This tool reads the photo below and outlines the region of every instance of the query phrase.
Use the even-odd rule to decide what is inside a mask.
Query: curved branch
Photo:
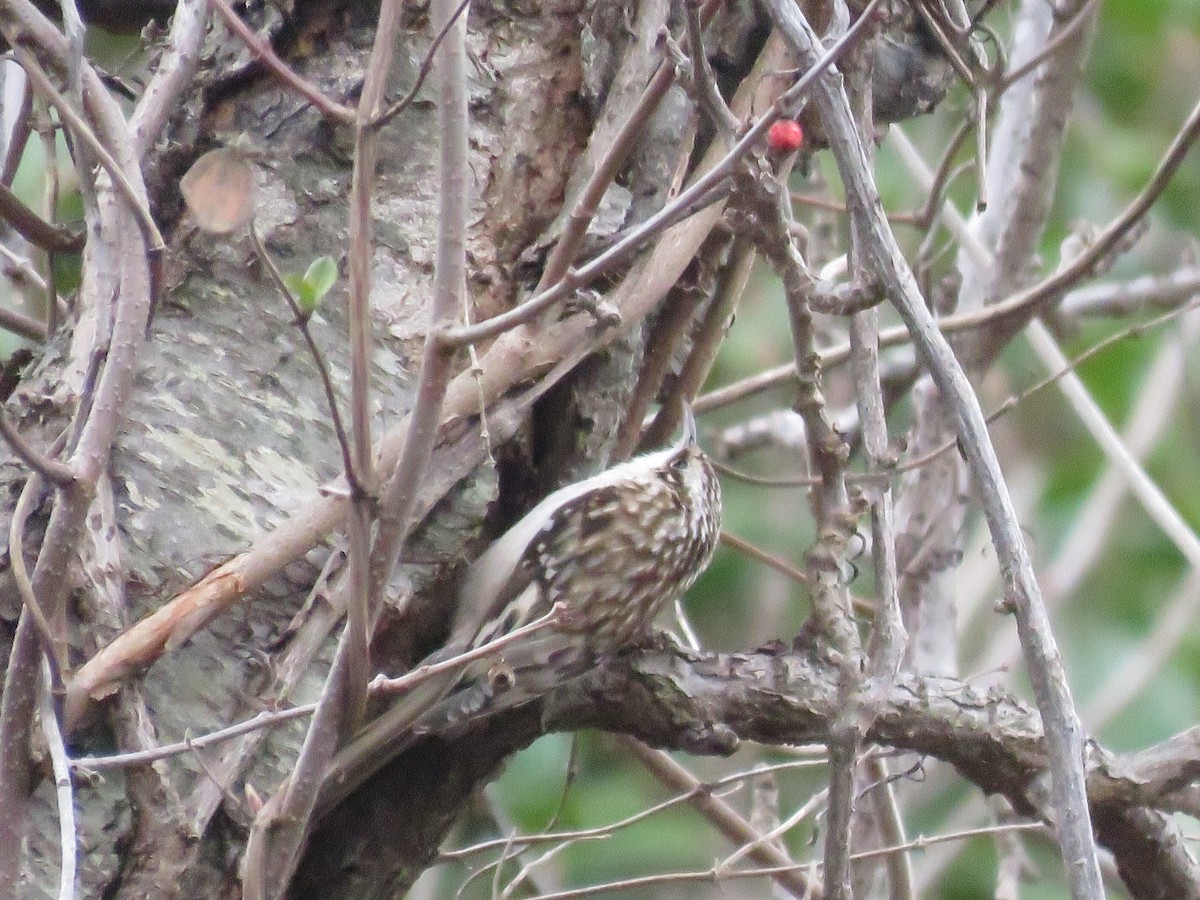
[[[549,729],[591,727],[631,734],[652,745],[695,753],[729,753],[743,740],[779,745],[824,743],[840,709],[837,666],[799,653],[699,654],[672,647],[627,657],[602,665],[554,693],[540,714]],[[866,741],[935,757],[949,763],[983,792],[1002,794],[1019,813],[1045,818],[1051,804],[1047,793],[1048,759],[1040,717],[1030,705],[1001,693],[948,678],[923,678],[904,673],[880,704],[880,714],[867,733]],[[1166,806],[1170,789],[1192,779],[1198,736],[1193,729],[1151,750],[1117,759],[1091,745],[1086,766],[1087,792],[1099,839],[1114,855],[1125,883],[1136,897],[1198,896],[1200,871],[1167,815],[1143,804],[1162,800]]]
[[[386,875],[393,886],[406,883],[432,862],[440,841],[480,784],[489,781],[504,759],[548,731],[594,728],[631,735],[652,746],[703,755],[727,755],[745,741],[773,744],[824,744],[840,710],[837,665],[796,651],[725,654],[698,653],[665,643],[654,648],[604,661],[580,677],[563,682],[543,702],[453,726],[453,733],[424,737],[377,774],[328,816],[315,835],[300,880],[302,896],[352,897],[357,887]],[[879,714],[865,736],[870,743],[943,759],[984,793],[1003,795],[1020,814],[1045,820],[1052,805],[1047,791],[1048,759],[1041,720],[1033,706],[1005,694],[953,679],[901,675],[879,705]],[[1200,871],[1167,814],[1146,804],[1170,808],[1171,790],[1194,776],[1200,732],[1193,729],[1150,750],[1117,758],[1092,745],[1087,759],[1087,790],[1099,839],[1115,856],[1121,875],[1136,898],[1200,896]],[[343,873],[349,855],[361,869],[362,881],[333,883],[325,873]]]

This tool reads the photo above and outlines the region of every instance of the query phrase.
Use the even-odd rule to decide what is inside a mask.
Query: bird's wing
[[[432,677],[396,701],[335,756],[320,793],[315,814],[320,818],[426,731],[527,702],[554,685],[537,674],[540,670],[574,666],[581,639],[550,626],[508,645],[495,656],[469,663],[462,669]],[[589,546],[597,529],[602,528],[614,500],[612,486],[601,486],[574,494],[543,515],[529,514],[477,560],[464,580],[454,626],[446,646],[424,662],[443,661],[464,650],[478,647],[531,622],[552,611],[552,596],[564,578],[571,554],[565,549]],[[466,689],[455,691],[465,681]]]
[[[501,537],[471,567],[462,585],[452,639],[473,647],[526,624],[549,612],[558,591],[569,579],[571,568],[580,557],[596,553],[622,495],[618,487],[607,480],[616,469],[583,483],[587,489],[575,484],[552,494]]]

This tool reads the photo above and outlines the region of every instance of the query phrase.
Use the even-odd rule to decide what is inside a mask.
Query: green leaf
[[[294,273],[285,273],[282,278],[283,282],[294,298],[300,296],[305,287],[305,281],[304,276]]]
[[[304,321],[308,320],[316,309],[319,297],[312,284],[308,281],[307,277],[291,273],[283,276],[284,284],[292,295]]]
[[[338,273],[336,262],[328,255],[317,258],[312,262],[304,276],[304,280],[311,289],[314,297],[314,303],[324,297],[337,281]]]

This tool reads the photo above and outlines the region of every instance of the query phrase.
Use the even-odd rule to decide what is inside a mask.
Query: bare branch
[[[355,122],[355,111],[333,101],[291,69],[274,51],[270,44],[251,31],[232,9],[226,0],[205,0],[209,5],[217,10],[229,29],[249,47],[263,65],[294,91],[304,97],[325,116],[344,124]]]
[[[1005,576],[1006,597],[1016,615],[1051,750],[1052,787],[1059,817],[1057,824],[1069,883],[1075,900],[1093,900],[1104,895],[1086,801],[1082,765],[1083,745],[1081,728],[1019,524],[978,401],[953,352],[916,287],[915,281],[881,212],[879,198],[844,94],[830,78],[819,79],[813,100],[822,115],[853,213],[858,247],[865,268],[885,285],[953,416]],[[812,65],[819,57],[817,37],[795,7],[765,2],[765,7],[804,60]]]

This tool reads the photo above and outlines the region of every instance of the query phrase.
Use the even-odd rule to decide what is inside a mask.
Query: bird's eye
[[[683,453],[671,460],[670,465],[673,468],[681,471],[687,468],[689,461],[689,454]]]

